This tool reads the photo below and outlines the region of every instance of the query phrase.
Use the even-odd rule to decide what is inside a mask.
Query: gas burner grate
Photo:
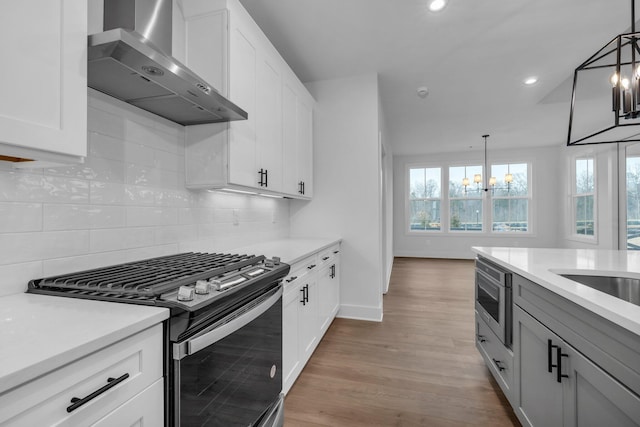
[[[29,283],[29,288],[69,291],[75,291],[86,294],[96,293],[118,298],[131,298],[138,297],[151,299],[184,285],[189,284],[201,279],[208,279],[232,271],[241,269],[247,266],[254,265],[264,260],[263,256],[189,252],[133,262],[34,280]]]

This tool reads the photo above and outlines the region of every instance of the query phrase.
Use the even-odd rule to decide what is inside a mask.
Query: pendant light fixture
[[[491,176],[488,181],[487,185],[484,184],[482,174],[474,174],[473,180],[476,185],[476,191],[479,192],[483,191],[487,192],[491,190],[493,195],[494,189],[503,189],[501,188],[496,188],[497,181],[496,177]],[[481,136],[484,140],[484,170],[486,174],[488,170],[487,155],[487,139],[490,135],[486,134]],[[513,175],[509,172],[509,167],[507,164],[507,174],[505,174],[504,181],[507,186],[505,189],[510,192],[510,185],[513,180]],[[470,184],[470,180],[466,176],[466,166],[465,168],[465,176],[462,181],[465,193],[467,192],[467,188]]]
[[[578,145],[640,141],[640,119],[640,52],[638,44],[640,40],[640,33],[636,33],[635,22],[635,0],[631,0],[631,32],[618,35],[577,68],[574,73],[567,145]]]

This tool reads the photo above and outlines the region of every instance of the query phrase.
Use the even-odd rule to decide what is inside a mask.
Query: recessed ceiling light
[[[446,6],[447,2],[447,0],[431,0],[429,3],[429,8],[432,12],[436,12],[440,11]]]
[[[538,82],[538,78],[534,76],[532,76],[523,80],[523,83],[526,85],[530,86],[535,84]]]

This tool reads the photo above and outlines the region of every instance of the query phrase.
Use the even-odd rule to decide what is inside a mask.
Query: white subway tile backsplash
[[[26,291],[28,282],[33,279],[44,277],[43,270],[43,265],[41,261],[36,261],[34,262],[22,263],[0,266],[0,296],[9,295]]]
[[[78,255],[87,253],[89,248],[89,232],[86,230],[78,230],[76,231],[36,232],[22,233],[6,233],[0,234],[0,264],[3,265],[61,257]]]
[[[178,221],[178,215],[177,208],[167,207],[151,207],[129,206],[126,208],[127,222],[127,226],[131,227],[150,226],[177,225]]]
[[[88,113],[88,156],[84,164],[43,170],[17,170],[0,166],[0,291],[0,295],[23,292],[31,279],[187,251],[229,252],[232,248],[247,245],[263,239],[283,238],[288,235],[289,202],[229,193],[186,190],[184,186],[184,128],[90,89]]]
[[[103,252],[127,249],[151,246],[155,245],[155,231],[153,227],[140,227],[138,228],[129,227],[118,229],[102,229],[90,231],[90,252]]]
[[[18,232],[41,231],[43,226],[43,211],[42,204],[36,203],[0,202],[0,233]]]

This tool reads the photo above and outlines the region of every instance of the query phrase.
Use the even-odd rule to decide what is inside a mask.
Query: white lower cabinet
[[[164,412],[163,399],[163,364],[162,326],[160,324],[136,334],[22,385],[0,396],[0,426],[88,426],[92,425],[107,426],[144,425],[162,425]]]
[[[152,385],[94,424],[91,427],[104,427],[129,426],[133,427],[160,426],[164,425],[163,397],[164,393],[164,382],[161,378]]]
[[[524,426],[610,426],[623,427],[640,425],[640,397],[634,393],[584,356],[538,321],[516,305],[514,309],[514,340],[515,368],[519,391],[515,409]]]
[[[336,315],[339,307],[339,244],[324,251],[320,251],[292,265],[289,275],[284,279],[283,316],[283,393],[287,393],[299,375]]]

